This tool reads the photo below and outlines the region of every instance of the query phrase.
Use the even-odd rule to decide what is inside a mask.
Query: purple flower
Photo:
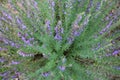
[[[62,22],[61,21],[58,21],[58,23],[55,28],[55,30],[56,34],[60,33],[58,34],[63,33],[64,28],[63,30],[62,26],[61,28]]]
[[[50,72],[45,72],[41,74],[43,77],[46,77],[50,75]]]
[[[28,39],[31,41],[32,41],[35,39],[33,38]]]
[[[35,0],[33,3],[34,3],[33,6],[37,9],[38,8],[38,4]]]
[[[25,43],[26,39],[26,38],[22,36],[21,40],[22,39]]]
[[[15,43],[13,42],[11,42],[11,46],[14,47],[15,47]]]
[[[62,40],[62,37],[58,34],[56,34],[54,38],[54,39],[58,40]]]
[[[69,37],[68,39],[67,37],[67,41],[70,45],[74,40],[74,37]]]
[[[10,63],[14,65],[14,64],[17,65],[15,64],[20,64],[20,62],[16,61],[11,60],[13,61]]]
[[[111,20],[106,27],[107,28],[108,28],[112,25],[113,21],[114,20]]]
[[[53,0],[51,3],[52,8],[53,7],[55,6],[55,2]]]
[[[7,72],[0,73],[0,76],[4,77],[10,74],[10,71],[5,71]]]
[[[106,29],[109,29],[113,22],[113,20],[111,20],[106,26],[103,30],[102,28],[102,31],[99,33],[102,34],[108,30]]]
[[[96,5],[96,11],[100,10],[101,6],[101,3],[99,1]]]
[[[116,50],[111,54],[116,55],[120,53],[120,50]]]
[[[12,17],[9,15],[6,17],[10,20],[12,20]]]
[[[3,40],[5,44],[9,44],[9,41],[5,39],[3,39]]]
[[[1,48],[0,46],[0,51],[4,51],[8,49],[6,48]]]
[[[17,17],[16,16],[17,20],[16,19],[17,23],[18,24],[20,25],[23,24],[21,19]]]
[[[52,34],[50,25],[50,21],[48,20],[47,19],[45,24],[46,26],[46,30],[49,35],[51,35]]]
[[[93,6],[93,0],[90,0],[87,8],[86,12],[89,12],[91,7]]]
[[[25,43],[29,45],[30,45],[30,40],[26,40]]]
[[[73,30],[73,35],[75,36],[79,36],[80,34],[80,32]]]
[[[26,28],[26,26],[22,24],[22,26],[21,26],[24,31]]]
[[[120,70],[120,66],[114,66],[116,67],[112,67],[115,68],[116,70]]]
[[[76,20],[75,20],[74,24],[78,24],[81,20],[82,19],[82,15],[80,15],[82,14],[78,15]]]
[[[58,68],[62,71],[63,71],[67,68],[64,66],[59,66]]]
[[[18,37],[21,37],[22,36],[20,31],[19,33],[18,31]]]

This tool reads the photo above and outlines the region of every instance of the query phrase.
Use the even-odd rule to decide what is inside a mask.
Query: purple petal
[[[58,68],[62,71],[63,71],[67,68],[64,66],[59,66]]]
[[[16,61],[12,61],[11,64],[20,64],[20,62]]]
[[[54,39],[58,40],[62,40],[62,37],[58,34],[56,34],[54,38]]]
[[[50,75],[50,72],[45,72],[41,74],[43,77],[46,77]]]
[[[120,53],[120,50],[116,50],[111,54],[115,55]]]

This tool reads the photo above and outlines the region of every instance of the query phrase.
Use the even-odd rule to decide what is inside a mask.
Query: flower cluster
[[[59,41],[63,39],[62,38],[61,34],[63,34],[64,29],[62,27],[62,22],[60,21],[59,20],[55,28],[55,35],[54,39],[59,40]]]
[[[32,46],[31,42],[35,41],[34,40],[34,38],[27,38],[29,35],[27,33],[23,34],[20,32],[18,32],[18,37],[21,38],[22,41],[27,45]]]
[[[84,13],[84,12],[80,14],[79,14],[77,18],[74,23],[73,22],[71,33],[69,38],[68,36],[68,43],[70,44],[74,41],[75,37],[80,36],[81,33],[84,29],[88,23],[89,21],[90,15],[86,16],[84,20],[79,27],[78,23],[82,20],[82,16]]]

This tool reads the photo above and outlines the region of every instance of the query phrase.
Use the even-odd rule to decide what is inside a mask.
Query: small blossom
[[[63,33],[64,28],[63,30],[62,26],[61,28],[62,22],[61,21],[58,21],[58,23],[55,28],[55,30],[56,34],[60,33],[58,34]]]
[[[101,3],[99,1],[96,5],[96,11],[100,10],[101,6]]]
[[[58,68],[62,71],[64,71],[66,67],[64,66],[59,66]]]
[[[33,1],[33,5],[37,10],[38,6],[38,3],[35,1]]]
[[[0,47],[0,51],[6,51],[7,49],[8,48],[4,48]]]
[[[21,32],[18,32],[17,36],[18,34],[18,38],[19,37],[23,36],[21,34]]]
[[[111,20],[106,26],[104,29],[101,29],[103,30],[99,33],[102,34],[107,31],[107,28],[108,30],[111,26],[113,22],[113,20]]]
[[[74,24],[78,24],[82,19],[82,14],[84,13],[78,15],[76,20],[75,20]]]
[[[10,74],[10,71],[5,71],[7,72],[0,73],[0,76],[4,77]]]
[[[80,32],[78,31],[73,30],[73,36],[79,36],[80,34]]]
[[[22,26],[21,26],[24,31],[26,28],[26,26],[22,24]]]
[[[54,39],[58,40],[62,40],[62,37],[58,34],[56,34],[54,38]]]
[[[120,66],[116,66],[112,68],[115,68],[113,69],[120,70]]]
[[[53,7],[55,6],[55,2],[53,0],[51,3],[52,8]]]
[[[20,64],[20,62],[16,61],[14,61],[12,60],[11,64]]]
[[[17,23],[18,24],[20,25],[23,24],[21,19],[17,17],[16,16],[17,20],[16,19]]]
[[[12,20],[12,17],[9,15],[6,17],[10,20]]]
[[[120,53],[120,50],[116,50],[111,54],[115,55]]]
[[[50,74],[50,72],[45,72],[41,74],[43,77],[48,77]]]
[[[51,35],[52,34],[50,25],[50,21],[48,20],[47,19],[45,24],[46,26],[46,30],[49,35]]]
[[[67,42],[70,44],[72,44],[73,40],[74,42],[74,37],[69,37],[68,39],[67,37]]]

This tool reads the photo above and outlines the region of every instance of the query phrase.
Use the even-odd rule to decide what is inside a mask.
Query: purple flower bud
[[[99,1],[96,5],[96,11],[100,10],[101,6],[101,3]]]
[[[63,33],[63,29],[64,30],[61,26],[62,22],[60,21],[58,21],[58,23],[55,28],[55,30],[56,34],[60,33],[58,34]]]
[[[52,34],[50,25],[50,21],[48,20],[47,19],[45,24],[46,26],[46,30],[49,35],[51,35]]]
[[[54,39],[58,40],[62,40],[62,37],[58,34],[56,34],[54,38]]]
[[[11,60],[13,61],[10,63],[14,65],[14,64],[17,65],[15,64],[20,64],[20,62],[16,61]]]
[[[111,26],[113,22],[113,20],[111,20],[106,26],[104,29],[101,29],[103,30],[99,33],[102,34],[107,31],[107,28],[108,30]]]
[[[53,0],[51,3],[52,8],[53,7],[55,6],[55,2]]]
[[[30,40],[26,40],[25,43],[29,45],[30,44]]]
[[[21,39],[25,42],[26,41],[25,37],[21,36],[23,37]]]
[[[4,77],[10,74],[10,71],[7,71],[3,73],[0,73],[0,76]]]
[[[37,9],[38,8],[38,4],[35,0],[33,3],[35,4],[33,6]]]
[[[80,32],[74,30],[73,33],[74,36],[79,36],[80,34]]]
[[[111,54],[116,55],[120,53],[120,50],[116,50]]]
[[[22,36],[20,31],[19,33],[18,31],[18,37],[21,37]]]
[[[120,70],[120,66],[114,66],[116,67],[112,67],[115,68],[116,70]]]
[[[108,28],[112,25],[113,21],[114,20],[111,20],[106,27],[107,28]]]
[[[23,24],[21,19],[17,17],[17,21],[16,19],[18,25],[19,25]]]
[[[0,46],[0,51],[6,51],[8,49],[6,48],[1,48]]]
[[[28,39],[31,41],[32,41],[35,39],[33,38]]]
[[[50,74],[50,72],[45,72],[41,74],[43,77],[48,77]]]
[[[11,42],[11,46],[14,47],[15,47],[15,43],[13,42]]]
[[[5,39],[3,39],[3,40],[5,44],[9,44],[9,41]]]
[[[74,24],[78,24],[81,20],[82,19],[82,15],[80,15],[82,14],[78,15],[76,20],[75,20]]]
[[[12,17],[9,15],[6,17],[10,20],[12,20]]]
[[[24,25],[22,25],[22,29],[25,30],[26,28],[26,26]]]
[[[63,71],[67,68],[64,66],[59,66],[58,68],[62,71]]]
[[[71,37],[67,38],[68,43],[71,44],[72,44],[73,40],[74,42],[74,37]]]

